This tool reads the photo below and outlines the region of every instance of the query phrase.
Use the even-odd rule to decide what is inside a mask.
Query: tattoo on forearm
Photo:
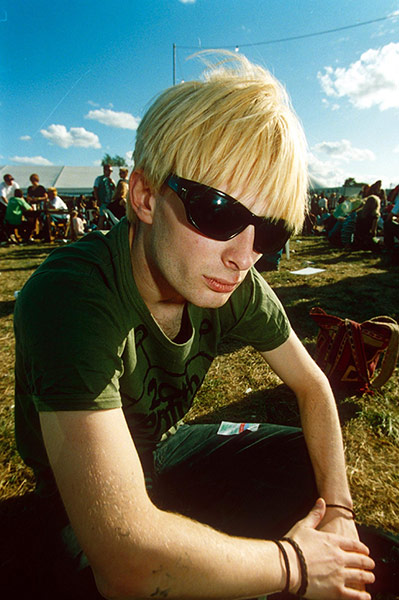
[[[158,587],[157,588],[150,596],[152,598],[167,598],[168,596],[169,591],[170,590],[166,589],[163,590]]]

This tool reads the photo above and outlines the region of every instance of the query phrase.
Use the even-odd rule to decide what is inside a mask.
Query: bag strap
[[[380,370],[375,379],[371,383],[372,388],[379,388],[387,382],[391,376],[397,363],[399,355],[399,326],[397,322],[390,317],[385,316],[381,316],[370,319],[371,322],[384,325],[389,328],[391,333],[388,345],[381,364]]]
[[[367,365],[367,359],[364,347],[361,325],[358,323],[349,319],[345,319],[345,327],[352,351],[352,355],[358,372],[358,374],[365,383],[366,389],[370,384],[370,380]]]

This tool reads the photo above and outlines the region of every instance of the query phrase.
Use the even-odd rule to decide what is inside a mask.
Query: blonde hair
[[[47,190],[47,192],[51,192],[55,195],[57,195],[58,192],[57,188],[53,187],[49,187]]]
[[[362,217],[370,216],[375,218],[380,216],[380,203],[381,205],[380,198],[376,195],[371,195],[367,197],[363,207],[360,212]]]
[[[300,231],[304,220],[308,184],[305,139],[301,125],[292,109],[285,89],[267,70],[251,63],[243,56],[225,51],[222,60],[213,64],[208,64],[202,80],[185,82],[165,90],[147,111],[138,128],[134,153],[134,168],[143,172],[155,194],[159,193],[167,176],[171,173],[214,187],[222,186],[227,193],[238,192],[240,201],[256,204],[258,214],[276,219],[284,219],[293,230]],[[133,209],[128,205],[128,219],[133,220]]]

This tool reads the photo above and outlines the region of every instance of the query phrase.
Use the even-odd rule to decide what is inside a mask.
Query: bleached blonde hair
[[[307,151],[304,133],[283,86],[266,69],[251,63],[245,56],[225,51],[221,59],[213,63],[208,62],[202,80],[185,82],[165,90],[149,108],[138,127],[134,154],[134,169],[142,171],[155,194],[159,193],[167,176],[171,173],[214,187],[222,186],[227,193],[240,191],[237,198],[249,207],[256,203],[257,214],[277,219],[284,219],[294,231],[300,231],[304,218],[308,185],[307,166]],[[128,219],[134,220],[133,209],[128,206]]]

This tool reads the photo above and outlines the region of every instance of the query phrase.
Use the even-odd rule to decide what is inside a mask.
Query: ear
[[[133,209],[139,220],[148,224],[152,224],[154,204],[155,197],[147,180],[141,170],[135,170],[130,174],[129,185],[129,200]]]

